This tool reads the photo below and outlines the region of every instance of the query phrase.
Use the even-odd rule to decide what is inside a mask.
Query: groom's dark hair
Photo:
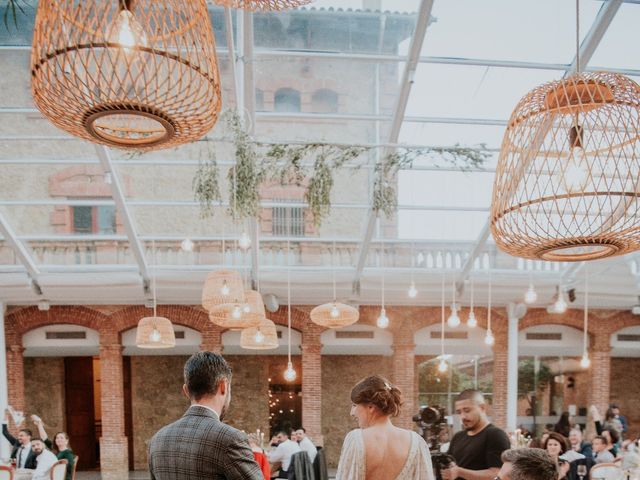
[[[192,355],[187,361],[184,367],[184,381],[191,399],[198,400],[204,396],[215,394],[218,390],[220,384],[224,379],[231,380],[232,374],[231,368],[222,356],[213,352],[201,351]]]

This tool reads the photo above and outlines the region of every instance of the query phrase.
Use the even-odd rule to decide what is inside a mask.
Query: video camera
[[[441,470],[449,467],[454,460],[452,456],[440,452],[441,440],[441,434],[445,431],[448,435],[448,423],[446,417],[446,408],[435,406],[434,407],[422,406],[417,414],[412,417],[413,422],[415,422],[419,428],[420,434],[426,442],[429,448],[436,478],[436,480],[442,480]]]

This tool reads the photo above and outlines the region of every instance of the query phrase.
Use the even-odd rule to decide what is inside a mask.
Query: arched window
[[[288,88],[281,88],[275,92],[274,103],[274,110],[277,112],[300,112],[301,106],[300,92],[294,89]]]
[[[336,113],[338,110],[338,95],[335,91],[327,89],[320,89],[313,93],[312,98],[312,111],[315,113]]]

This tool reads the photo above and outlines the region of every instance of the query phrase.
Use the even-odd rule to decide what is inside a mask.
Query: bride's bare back
[[[411,434],[409,431],[396,427],[389,423],[379,426],[375,426],[362,430],[362,434],[365,452],[366,480],[384,480],[395,479],[401,472],[406,462],[410,452],[411,440]]]

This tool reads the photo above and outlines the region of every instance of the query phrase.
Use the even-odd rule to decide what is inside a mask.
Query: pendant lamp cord
[[[588,271],[587,262],[585,262],[585,298],[584,315],[583,348],[583,355],[587,353],[588,349],[588,289]]]
[[[491,324],[491,315],[492,293],[492,280],[491,269],[489,269],[489,274],[488,295],[488,299],[487,320],[487,329],[488,333],[492,333]]]
[[[445,328],[445,273],[443,272],[441,279],[441,362],[444,357],[445,349],[444,351]]]
[[[288,316],[287,321],[288,319],[288,363],[291,364],[291,292],[290,269],[290,241],[291,240],[287,239],[287,295],[288,307],[287,312]]]
[[[334,305],[336,302],[336,269],[335,258],[336,242],[334,237],[332,248],[331,260],[332,266],[332,272],[333,294],[333,299]]]
[[[579,0],[576,0],[576,73],[580,73],[581,69],[580,60],[580,45],[579,22]]]

